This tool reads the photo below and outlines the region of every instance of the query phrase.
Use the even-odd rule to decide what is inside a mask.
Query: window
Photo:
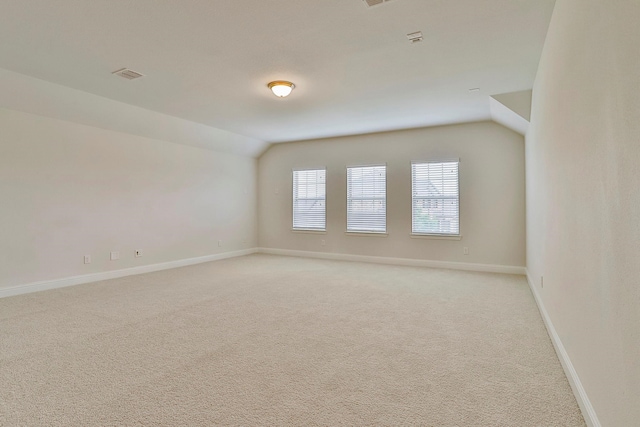
[[[347,231],[354,232],[386,233],[386,165],[379,166],[347,167]]]
[[[326,169],[319,169],[315,170],[293,170],[293,230],[311,230],[324,231],[326,227]]]
[[[456,236],[460,234],[459,225],[459,182],[458,177],[459,161],[445,162],[412,163],[412,234],[451,235]]]

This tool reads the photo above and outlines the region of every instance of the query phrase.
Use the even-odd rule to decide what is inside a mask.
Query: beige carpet
[[[5,426],[505,426],[585,426],[524,277],[258,255],[14,297],[0,300],[0,425]]]

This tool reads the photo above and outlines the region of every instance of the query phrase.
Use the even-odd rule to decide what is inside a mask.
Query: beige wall
[[[273,145],[259,160],[259,243],[261,247],[322,252],[514,266],[525,266],[524,148],[523,137],[492,122],[470,124],[403,131]],[[415,160],[446,160],[460,157],[461,225],[462,241],[420,239],[411,238],[411,192],[410,161]],[[365,237],[346,235],[346,166],[387,163],[387,225],[388,237]],[[292,222],[292,168],[326,167],[327,171],[327,231],[325,235],[297,233],[291,232]],[[463,255],[463,247],[469,247],[469,255]],[[321,245],[321,240],[326,240],[326,246]]]
[[[256,184],[257,160],[115,132],[0,108],[0,280],[0,289],[40,281],[182,259],[253,247],[257,244]],[[109,261],[109,251],[121,251],[121,260]],[[92,265],[82,264],[85,253],[93,257]],[[134,258],[135,249],[143,250],[143,258]],[[218,248],[217,240],[223,240],[223,246]]]
[[[533,94],[532,120],[526,143],[527,171],[527,265],[545,306],[603,426],[622,427],[640,426],[640,96],[640,3],[636,0],[558,0],[540,64]],[[539,282],[544,275],[544,288]]]

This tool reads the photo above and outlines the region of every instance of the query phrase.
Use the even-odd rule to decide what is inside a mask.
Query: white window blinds
[[[347,167],[347,231],[358,232],[386,232],[386,165],[378,166]]]
[[[459,235],[459,184],[458,175],[459,165],[457,161],[446,162],[412,163],[412,234]]]
[[[319,169],[315,170],[293,170],[293,229],[304,230],[325,230],[326,226],[326,169]]]

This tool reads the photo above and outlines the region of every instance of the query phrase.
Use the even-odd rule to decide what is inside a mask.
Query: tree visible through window
[[[445,235],[460,235],[459,222],[459,162],[442,162],[412,163],[412,234]]]

